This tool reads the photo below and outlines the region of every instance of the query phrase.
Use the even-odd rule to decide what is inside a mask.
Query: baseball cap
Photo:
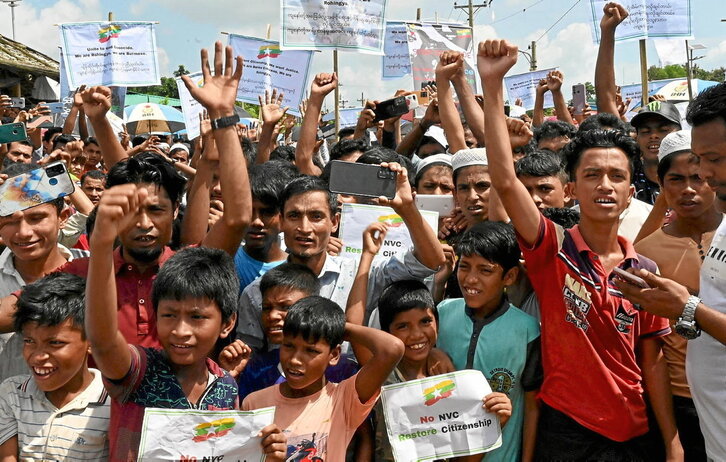
[[[691,150],[691,134],[690,130],[681,130],[667,134],[661,142],[658,155],[658,161],[661,162],[666,157],[671,154]]]
[[[642,108],[640,112],[634,116],[630,122],[631,125],[637,129],[650,116],[656,115],[661,117],[672,123],[677,124],[680,128],[681,124],[681,119],[680,112],[673,103],[660,101],[653,101],[643,108]]]

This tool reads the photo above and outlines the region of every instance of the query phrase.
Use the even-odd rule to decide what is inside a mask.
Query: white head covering
[[[485,148],[477,148],[473,149],[463,149],[457,152],[452,158],[452,167],[454,171],[465,167],[477,165],[482,166],[488,166],[488,161]]]
[[[658,160],[660,162],[667,156],[674,153],[684,151],[691,151],[691,134],[690,130],[680,130],[668,134],[662,141],[659,149]]]
[[[451,166],[452,164],[452,156],[449,154],[442,153],[440,154],[435,154],[424,158],[418,163],[416,171],[417,175],[421,173],[424,169],[430,165],[435,163],[444,164]]]

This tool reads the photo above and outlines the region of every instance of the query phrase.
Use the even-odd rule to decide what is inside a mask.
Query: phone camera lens
[[[47,168],[46,172],[49,177],[54,177],[60,175],[64,172],[64,169],[62,165],[57,165]]]

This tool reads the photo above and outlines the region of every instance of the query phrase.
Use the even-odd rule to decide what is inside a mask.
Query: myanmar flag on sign
[[[425,401],[425,406],[430,406],[434,404],[442,399],[449,397],[453,392],[456,386],[455,382],[449,379],[447,379],[431,387],[424,389],[423,393]]]

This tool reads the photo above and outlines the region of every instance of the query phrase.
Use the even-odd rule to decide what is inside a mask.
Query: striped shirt
[[[36,385],[35,381],[30,376],[18,376],[7,379],[0,386],[0,445],[17,435],[20,461],[64,461],[68,460],[103,461],[108,460],[108,431],[110,416],[110,400],[103,384],[101,374],[98,370],[89,369],[94,377],[92,383],[79,395],[60,409],[56,408]]]

